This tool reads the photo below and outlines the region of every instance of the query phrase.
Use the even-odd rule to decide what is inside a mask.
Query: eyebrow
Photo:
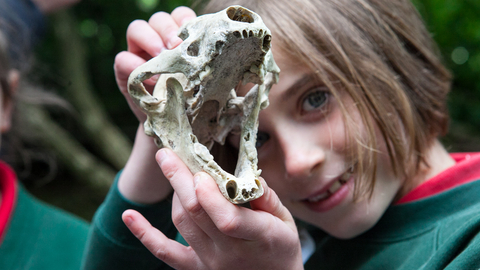
[[[297,94],[297,90],[302,88],[309,84],[318,79],[312,74],[307,74],[302,77],[293,83],[282,96],[282,101],[288,101],[292,98]]]

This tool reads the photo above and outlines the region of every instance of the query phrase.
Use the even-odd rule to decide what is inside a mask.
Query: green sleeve
[[[152,255],[130,231],[123,222],[121,218],[122,213],[128,209],[133,209],[141,213],[152,225],[160,230],[168,237],[174,239],[177,233],[176,229],[171,220],[171,202],[165,201],[155,204],[150,205],[138,204],[130,201],[123,197],[118,190],[117,184],[119,173],[103,204],[99,208],[94,216],[93,223],[90,229],[88,240],[84,253],[82,269],[114,269],[118,270],[127,269],[171,269],[170,267]]]

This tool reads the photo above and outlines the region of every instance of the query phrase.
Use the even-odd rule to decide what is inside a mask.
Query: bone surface
[[[260,171],[257,167],[256,137],[259,111],[268,105],[268,93],[272,85],[278,81],[279,69],[274,60],[270,49],[271,33],[257,14],[240,6],[232,6],[217,13],[200,16],[190,21],[179,29],[179,37],[184,41],[174,49],[165,51],[133,71],[129,78],[129,93],[138,106],[148,115],[144,125],[146,134],[155,137],[158,146],[172,149],[183,161],[193,173],[204,171],[213,177],[225,198],[236,204],[244,203],[258,198],[263,195],[263,189],[259,179]],[[234,175],[227,172],[218,165],[209,151],[216,141],[222,145],[230,132],[240,134],[239,155]],[[142,82],[157,74],[161,74],[152,94],[147,91]],[[244,84],[251,83],[255,84],[244,97],[237,96],[235,88],[240,82]]]

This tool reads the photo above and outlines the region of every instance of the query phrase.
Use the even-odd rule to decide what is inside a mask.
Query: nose
[[[282,135],[277,137],[283,156],[285,172],[285,176],[287,179],[306,178],[312,176],[315,172],[319,170],[325,159],[325,152],[322,146],[316,144],[313,138],[307,138],[306,133],[302,132],[299,130],[291,130],[288,132],[282,132]]]

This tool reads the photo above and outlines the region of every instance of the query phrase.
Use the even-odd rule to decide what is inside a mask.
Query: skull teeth
[[[247,38],[252,37],[263,38],[267,31],[261,29],[258,31],[246,30],[240,31],[242,32],[238,31],[233,32],[234,36],[235,36],[238,38]]]
[[[233,6],[214,14],[206,14],[190,21],[181,31],[181,36],[184,42],[176,48],[161,54],[132,72],[130,76],[128,89],[131,96],[147,115],[148,119],[145,125],[146,134],[157,137],[157,146],[171,148],[184,162],[192,173],[204,171],[214,178],[221,192],[227,200],[235,204],[244,203],[262,196],[263,189],[258,178],[261,172],[257,167],[257,154],[254,146],[258,113],[268,101],[268,93],[272,85],[278,81],[279,68],[275,63],[270,49],[271,33],[256,14],[242,7]],[[226,172],[215,162],[210,150],[214,141],[224,144],[228,132],[241,133],[248,142],[240,145],[235,175]],[[255,89],[257,97],[237,97],[234,88],[244,78],[257,85]],[[141,84],[151,74],[166,74],[155,86],[153,93],[148,92]],[[154,99],[158,96],[164,99]]]
[[[204,78],[211,74],[212,71],[211,70],[210,66],[206,65],[208,66],[205,66],[205,70],[204,70],[199,73],[199,78],[202,82]]]

